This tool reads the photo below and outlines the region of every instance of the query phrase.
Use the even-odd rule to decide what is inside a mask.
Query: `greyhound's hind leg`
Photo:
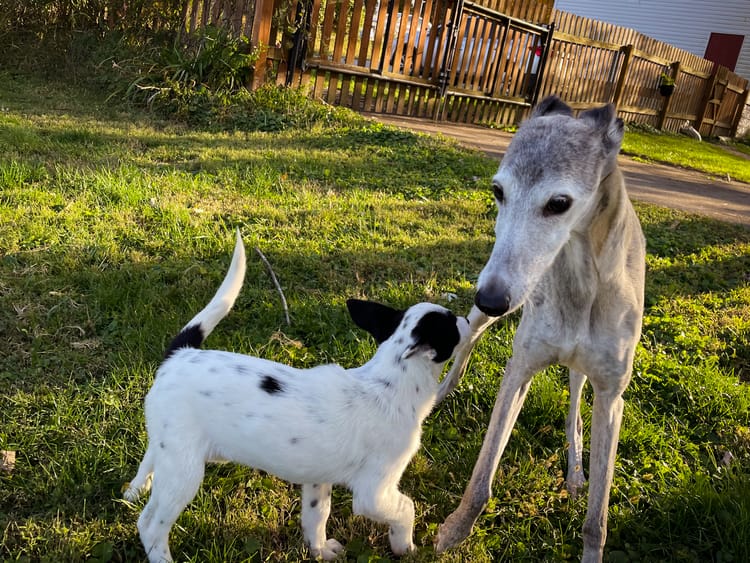
[[[587,378],[584,374],[571,369],[569,373],[570,407],[565,427],[568,444],[568,469],[566,477],[566,487],[569,494],[574,498],[579,494],[586,481],[583,469],[582,419],[580,413],[582,390]]]

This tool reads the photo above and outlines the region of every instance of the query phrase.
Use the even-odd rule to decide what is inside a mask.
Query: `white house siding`
[[[633,29],[653,38],[674,45],[703,58],[711,32],[741,35],[745,37],[734,73],[750,80],[750,0],[723,0],[719,1],[687,0],[618,0],[614,2],[602,0],[555,0],[555,9]]]

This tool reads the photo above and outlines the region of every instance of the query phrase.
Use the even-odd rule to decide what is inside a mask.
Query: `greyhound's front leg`
[[[598,392],[595,384],[591,428],[591,448],[589,476],[588,508],[583,528],[583,540],[584,546],[582,563],[597,563],[602,561],[604,544],[606,540],[609,494],[613,477],[618,439],[623,413],[624,402],[621,395],[622,390]]]
[[[435,543],[436,551],[441,552],[458,544],[469,535],[475,521],[484,508],[491,495],[491,489],[493,478],[503,451],[507,443],[524,401],[530,385],[531,378],[538,369],[530,366],[514,354],[507,364],[504,376],[496,400],[491,417],[491,421],[469,483],[459,506],[440,527]]]
[[[486,329],[499,319],[499,317],[490,317],[481,312],[476,306],[473,306],[468,316],[471,331],[470,336],[465,346],[456,353],[455,359],[449,372],[442,381],[439,387],[436,400],[436,403],[442,402],[448,394],[452,392],[465,372],[468,362],[470,356],[476,343]]]

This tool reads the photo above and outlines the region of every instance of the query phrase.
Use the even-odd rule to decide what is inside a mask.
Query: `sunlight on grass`
[[[142,402],[167,341],[206,302],[222,278],[231,253],[234,227],[240,227],[249,251],[246,281],[236,307],[211,336],[208,346],[255,354],[301,367],[332,361],[351,367],[371,355],[375,344],[350,322],[343,303],[348,296],[367,297],[403,307],[420,300],[440,302],[463,314],[471,308],[475,280],[493,244],[494,205],[488,185],[498,163],[449,143],[364,121],[276,133],[202,132],[150,121],[142,114],[97,116],[88,104],[50,93],[37,107],[14,93],[15,107],[0,115],[0,322],[4,346],[0,361],[0,449],[18,452],[14,471],[0,476],[0,554],[4,560],[116,561],[144,559],[135,526],[139,507],[120,501],[121,485],[132,477],[145,445]],[[633,381],[626,394],[626,409],[613,489],[607,550],[611,560],[662,561],[747,560],[750,556],[750,391],[743,382],[750,377],[750,230],[647,205],[636,205],[649,243],[644,335],[637,351]],[[456,507],[478,453],[518,319],[516,314],[483,337],[459,390],[428,419],[421,451],[404,476],[402,487],[417,503],[416,539],[420,550],[406,561],[574,560],[580,557],[586,501],[568,499],[564,489],[567,378],[563,369],[551,368],[537,376],[501,463],[491,499],[472,537],[456,550],[437,559],[431,545],[439,523]],[[234,465],[211,466],[199,495],[181,517],[172,535],[173,552],[181,561],[295,561],[308,557],[300,536],[298,488],[267,475]],[[328,534],[346,543],[348,560],[373,561],[389,556],[387,529],[352,515],[350,493],[337,489]],[[258,246],[269,259],[288,299],[292,323],[286,326],[276,290],[252,248]],[[712,147],[669,143],[668,153],[684,150],[695,161]],[[583,418],[589,428],[591,392],[587,387]],[[638,135],[644,153],[657,153]],[[20,85],[0,85],[16,92]]]
[[[630,130],[626,132],[622,147],[622,153],[647,161],[659,162],[701,171],[725,179],[729,176],[733,180],[750,183],[750,159],[728,151],[724,148],[706,141],[701,142],[679,135],[645,133],[637,130]]]

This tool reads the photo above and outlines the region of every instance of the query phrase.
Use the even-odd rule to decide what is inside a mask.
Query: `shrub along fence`
[[[621,118],[675,131],[687,121],[704,135],[734,135],[748,98],[748,81],[720,66],[635,31],[554,10],[554,0],[161,0],[157,3],[140,0],[82,0],[74,13],[63,0],[33,3],[11,0],[6,14],[0,18],[0,30],[28,26],[30,22],[43,22],[42,29],[77,26],[84,20],[97,27],[196,31],[209,25],[223,27],[235,35],[247,35],[254,46],[263,46],[254,75],[254,86],[267,81],[308,85],[313,96],[358,110],[494,125],[518,123],[539,98],[555,92],[578,110],[614,102]]]

